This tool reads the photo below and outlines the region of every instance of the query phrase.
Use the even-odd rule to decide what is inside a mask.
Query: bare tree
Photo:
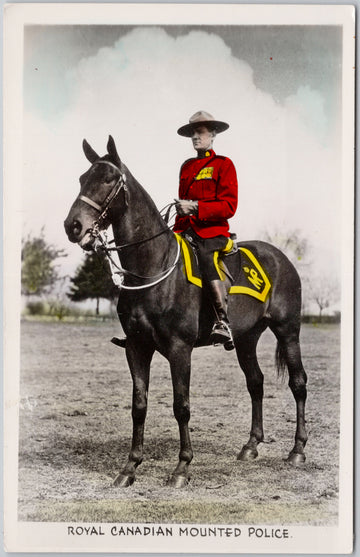
[[[312,293],[311,295],[312,299],[317,305],[319,309],[319,321],[321,324],[323,317],[323,311],[328,308],[333,304],[337,302],[340,298],[340,291],[338,282],[334,279],[327,279],[322,276],[320,277],[314,277],[314,280],[312,282]]]
[[[289,230],[283,230],[275,229],[271,231],[266,231],[264,235],[265,239],[283,251],[295,266],[300,276],[302,285],[302,314],[309,312],[315,301],[319,310],[319,320],[321,323],[324,310],[328,308],[339,300],[340,296],[340,290],[338,282],[332,278],[327,278],[327,273],[319,274],[319,272],[314,272],[311,256],[312,248],[307,239],[299,229]]]
[[[280,230],[275,228],[271,231],[267,230],[264,234],[265,240],[276,246],[279,249],[290,259],[299,273],[302,285],[302,314],[305,314],[309,305],[311,290],[311,260],[310,256],[311,252],[311,247],[307,238],[303,235],[299,229],[287,230]]]
[[[274,245],[284,252],[287,256],[295,265],[306,264],[306,258],[309,252],[309,245],[308,240],[304,237],[299,229],[289,230],[283,230],[275,229],[272,231],[266,231],[264,235],[266,240]]]

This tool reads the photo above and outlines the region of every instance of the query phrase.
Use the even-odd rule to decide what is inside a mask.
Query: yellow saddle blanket
[[[251,296],[265,303],[271,288],[271,281],[259,261],[250,249],[243,247],[239,247],[240,254],[234,255],[240,257],[240,271],[234,282],[229,290],[229,295],[239,294],[243,294]],[[183,271],[188,281],[202,289],[202,279],[197,260],[194,256],[193,251],[187,240],[178,234],[175,234],[176,238],[180,245],[183,263]],[[233,247],[233,240],[229,239],[228,243],[222,252],[214,252],[214,264],[223,280],[225,280],[225,270],[222,257],[232,251]]]

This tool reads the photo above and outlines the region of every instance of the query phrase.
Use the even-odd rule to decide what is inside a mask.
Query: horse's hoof
[[[134,482],[136,477],[127,475],[119,474],[115,479],[113,483],[114,486],[119,487],[123,487],[123,488],[131,486]]]
[[[255,449],[250,448],[246,446],[244,446],[241,451],[237,457],[237,460],[244,461],[250,461],[255,459],[258,455],[258,451]]]
[[[302,466],[304,463],[306,459],[306,457],[304,453],[295,453],[291,452],[286,460],[286,462],[293,466]]]
[[[170,476],[166,484],[170,487],[178,489],[186,487],[189,483],[189,479],[184,476],[180,475],[174,475]]]

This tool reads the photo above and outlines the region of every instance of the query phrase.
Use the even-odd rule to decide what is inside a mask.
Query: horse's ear
[[[110,134],[109,137],[107,145],[108,154],[110,155],[112,161],[116,166],[120,167],[121,165],[121,161],[116,149],[115,142],[112,136]]]
[[[87,159],[92,163],[93,163],[100,158],[99,156],[92,148],[86,140],[85,138],[83,141],[83,150]]]

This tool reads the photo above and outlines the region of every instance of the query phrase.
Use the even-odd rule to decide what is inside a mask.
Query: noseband
[[[79,195],[78,198],[93,208],[95,208],[100,214],[97,220],[94,221],[93,226],[91,230],[91,235],[97,236],[99,228],[102,222],[106,220],[107,215],[111,205],[114,201],[122,189],[127,195],[126,177],[125,173],[121,173],[121,170],[117,166],[110,162],[106,161],[98,160],[95,164],[105,164],[117,170],[120,174],[119,178],[115,185],[105,199],[101,206],[91,199],[83,195]]]

